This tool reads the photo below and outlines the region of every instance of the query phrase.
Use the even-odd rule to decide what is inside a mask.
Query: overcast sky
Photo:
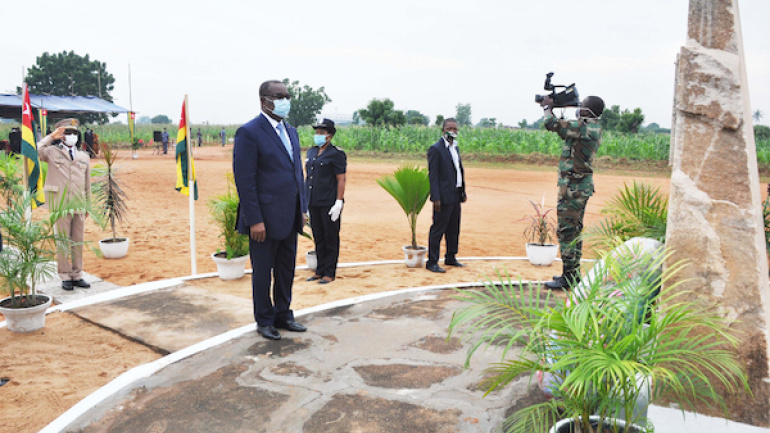
[[[71,51],[105,62],[115,78],[114,103],[130,108],[128,67],[130,63],[133,108],[141,116],[166,115],[177,123],[185,93],[189,95],[192,123],[242,124],[259,113],[258,86],[264,80],[289,78],[325,90],[332,100],[321,113],[326,117],[349,118],[356,109],[364,108],[372,98],[391,98],[398,110],[416,109],[434,119],[436,115],[453,116],[457,103],[471,103],[474,124],[486,116],[512,126],[525,118],[531,123],[542,114],[533,100],[535,93],[543,93],[544,73],[555,71],[554,84],[576,83],[581,96],[603,96],[608,106],[641,107],[647,120],[670,127],[675,55],[686,41],[688,0],[571,0],[430,1],[412,0],[362,1],[343,0],[301,1],[224,0],[201,2],[161,1],[40,1],[3,3],[3,60],[0,64],[0,92],[12,93],[41,53]],[[770,0],[739,0],[752,109],[762,110],[770,124]]]

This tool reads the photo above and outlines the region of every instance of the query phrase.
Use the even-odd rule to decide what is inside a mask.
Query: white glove
[[[336,200],[334,205],[331,208],[328,214],[331,216],[331,222],[335,222],[339,219],[341,212],[343,208],[343,200]]]

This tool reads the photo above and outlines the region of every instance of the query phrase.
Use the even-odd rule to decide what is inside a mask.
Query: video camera
[[[576,107],[580,106],[580,102],[579,95],[574,83],[570,84],[569,86],[561,85],[555,85],[551,84],[551,79],[554,74],[555,73],[551,72],[547,74],[544,86],[544,90],[552,91],[550,95],[535,95],[535,102],[539,103],[543,101],[546,96],[550,96],[554,102],[554,108],[559,107]],[[556,94],[556,88],[563,88],[564,90]]]

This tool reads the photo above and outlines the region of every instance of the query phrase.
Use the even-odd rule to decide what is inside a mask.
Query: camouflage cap
[[[63,119],[59,121],[54,125],[55,129],[62,127],[66,128],[64,129],[78,130],[79,126],[79,122],[77,119],[73,118],[69,118],[67,119]]]

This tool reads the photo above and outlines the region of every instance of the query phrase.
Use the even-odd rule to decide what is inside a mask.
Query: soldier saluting
[[[65,119],[55,123],[55,131],[43,138],[38,144],[39,159],[48,163],[48,170],[44,188],[47,204],[60,202],[62,194],[66,194],[66,199],[90,199],[90,159],[86,152],[78,151],[77,146],[80,140],[78,131],[79,123],[77,119]],[[57,252],[58,274],[62,281],[62,288],[69,291],[76,287],[87,288],[91,285],[82,278],[83,259],[82,252],[82,243],[84,239],[86,213],[76,213],[60,218],[57,222],[55,228],[57,234],[70,239],[74,244],[67,252]]]

